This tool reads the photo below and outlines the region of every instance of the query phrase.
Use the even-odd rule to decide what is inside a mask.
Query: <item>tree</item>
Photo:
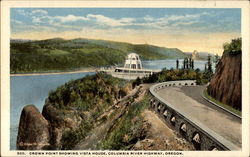
[[[209,81],[211,80],[213,73],[211,60],[211,56],[209,55],[208,54],[207,63],[205,65],[205,69],[203,74],[204,78],[205,79]]]
[[[189,58],[189,68],[192,68],[192,58]]]
[[[237,39],[233,39],[232,38],[231,43],[224,43],[223,46],[224,50],[223,55],[225,54],[234,55],[240,54],[242,51],[241,44],[242,46],[242,38],[235,38]]]
[[[216,69],[217,67],[217,66],[220,60],[220,58],[218,54],[216,54],[215,57],[214,61],[215,65]]]
[[[138,76],[134,82],[133,80],[132,86],[133,88],[141,84],[142,82],[140,78]]]
[[[192,58],[191,63],[191,68],[194,69],[194,60]]]
[[[184,63],[184,69],[188,69],[189,67],[188,58],[186,58],[188,57],[184,58],[183,65]]]
[[[184,57],[183,64],[183,69],[186,69],[186,61]]]
[[[213,73],[211,59],[211,55],[208,55],[208,59],[207,64],[208,65],[207,69],[209,73]]]
[[[179,60],[177,58],[176,63],[176,69],[179,69]]]

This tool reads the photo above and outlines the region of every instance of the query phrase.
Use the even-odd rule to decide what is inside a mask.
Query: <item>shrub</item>
[[[235,38],[237,39],[232,39],[230,43],[224,43],[223,47],[224,49],[223,56],[225,53],[225,55],[229,54],[230,55],[236,55],[241,53],[242,51],[242,47],[241,49],[242,43],[242,38]]]

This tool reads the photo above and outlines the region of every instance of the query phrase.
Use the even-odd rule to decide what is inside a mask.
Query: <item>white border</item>
[[[116,7],[125,8],[145,8],[143,7],[152,8],[219,8],[242,8],[242,34],[243,42],[242,49],[243,47],[242,62],[242,98],[243,105],[242,112],[242,151],[224,151],[220,152],[198,151],[187,151],[183,152],[184,156],[219,156],[223,157],[236,156],[249,156],[249,103],[250,105],[249,98],[250,93],[249,90],[249,79],[250,75],[249,68],[250,67],[249,62],[250,55],[249,54],[250,50],[249,29],[250,28],[249,21],[249,1],[2,1],[1,4],[1,156],[17,156],[17,152],[21,151],[9,151],[9,142],[10,136],[9,132],[10,124],[10,96],[9,61],[9,50],[10,28],[9,24],[10,22],[10,18],[9,9],[13,7],[34,7],[32,8],[43,7],[51,8],[55,7],[59,8],[63,7],[68,8],[81,8],[93,7],[104,8],[108,7],[111,8],[118,8]],[[40,151],[24,151],[27,155],[31,152],[42,152]],[[77,152],[75,151],[66,151],[69,152]],[[83,152],[91,152],[89,151],[80,151]]]

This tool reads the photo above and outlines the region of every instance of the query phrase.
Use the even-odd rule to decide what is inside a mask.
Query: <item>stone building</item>
[[[139,57],[140,56],[135,53],[131,53],[129,54],[128,55],[125,61],[124,68],[133,69],[142,69],[142,65],[141,61]]]

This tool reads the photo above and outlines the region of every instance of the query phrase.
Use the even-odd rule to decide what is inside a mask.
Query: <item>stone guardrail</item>
[[[150,92],[153,96],[150,101],[151,107],[153,109],[158,113],[163,120],[176,130],[186,139],[190,142],[193,143],[194,147],[198,150],[240,150],[240,148],[239,148],[232,143],[216,133],[198,121],[178,109],[173,105],[169,103],[165,100],[158,96],[157,91],[158,91],[164,88],[172,86],[195,86],[196,84],[195,80],[185,80],[181,81],[172,81],[160,83],[154,85],[150,87]]]

